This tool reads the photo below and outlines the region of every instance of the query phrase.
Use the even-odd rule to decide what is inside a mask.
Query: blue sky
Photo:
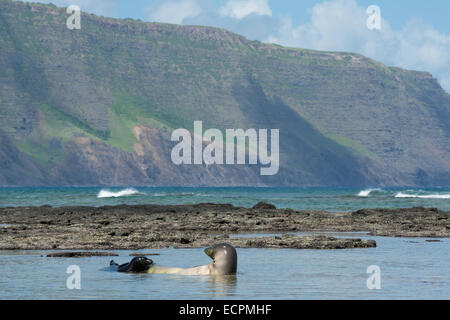
[[[431,72],[446,90],[450,93],[450,0],[293,0],[107,0],[42,0],[37,2],[52,2],[57,5],[66,6],[73,4],[79,5],[83,11],[119,18],[129,17],[145,21],[216,26],[241,34],[250,39],[276,43],[281,45],[322,50],[357,52],[382,62],[386,65]],[[367,18],[366,9],[371,5],[380,6],[382,22],[380,30],[369,30],[366,25]]]
[[[361,0],[357,0],[358,4],[366,8],[371,5],[378,5],[381,9],[382,16],[395,28],[400,28],[409,20],[413,18],[420,18],[430,23],[437,29],[450,35],[450,1],[446,0]],[[292,15],[293,19],[299,23],[309,20],[308,9],[319,3],[325,1],[313,0],[306,0],[288,1],[269,1],[275,15]]]

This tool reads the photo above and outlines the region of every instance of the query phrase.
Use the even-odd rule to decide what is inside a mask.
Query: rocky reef
[[[322,232],[366,232],[370,235],[400,237],[426,237],[431,238],[450,237],[450,213],[431,208],[387,209],[365,209],[352,212],[300,211],[288,209],[277,209],[273,206],[261,204],[252,208],[236,207],[230,204],[211,204],[206,203],[193,205],[126,205],[95,207],[32,207],[0,208],[0,250],[31,249],[76,249],[100,250],[127,249],[132,250],[171,247],[182,248],[205,247],[214,242],[227,242],[237,247],[248,248],[274,248],[329,249],[376,247],[375,241],[334,237],[317,233]],[[269,232],[276,235],[263,235]],[[251,235],[242,236],[243,232]]]

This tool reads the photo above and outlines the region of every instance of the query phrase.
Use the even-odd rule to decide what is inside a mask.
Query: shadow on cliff
[[[374,182],[368,169],[369,159],[363,159],[355,155],[348,150],[323,135],[308,122],[286,104],[278,97],[269,98],[258,83],[252,79],[248,79],[248,86],[242,86],[242,82],[233,84],[232,94],[241,106],[242,111],[250,124],[256,129],[280,129],[280,169],[278,175],[262,177],[264,182],[277,185],[282,184],[311,185],[337,185],[342,186],[353,185],[364,185]]]

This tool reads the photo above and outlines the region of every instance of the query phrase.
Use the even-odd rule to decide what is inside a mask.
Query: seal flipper
[[[118,270],[119,265],[113,260],[111,260],[109,266],[101,270],[106,271],[113,272],[117,272]]]
[[[110,263],[110,267],[118,266],[117,267],[120,265],[118,264],[113,260],[111,260]]]

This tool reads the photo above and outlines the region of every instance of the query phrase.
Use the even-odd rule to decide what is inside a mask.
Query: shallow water
[[[377,248],[334,250],[255,249],[237,249],[239,258],[237,277],[181,276],[171,275],[129,274],[101,271],[109,264],[110,258],[122,263],[130,260],[129,251],[115,251],[120,257],[60,258],[40,257],[49,253],[48,251],[0,251],[0,299],[206,299],[424,299],[450,299],[450,239],[443,239],[439,242],[428,242],[422,238],[390,238],[366,236],[362,234],[340,234],[337,236],[356,237],[377,240]],[[201,249],[169,249],[159,250],[141,250],[141,252],[159,253],[162,255],[149,257],[159,264],[169,266],[190,267],[201,264],[208,264],[210,260]],[[78,265],[81,270],[81,290],[70,290],[66,288],[66,268],[71,265]],[[378,265],[381,270],[381,290],[367,290],[366,280],[369,276],[366,271],[369,265]]]
[[[40,257],[49,253],[44,251],[0,251],[0,299],[339,299],[450,299],[450,239],[443,239],[439,242],[428,242],[422,238],[417,239],[373,237],[360,233],[351,233],[343,236],[373,239],[377,241],[378,248],[338,250],[298,250],[238,249],[239,261],[237,277],[214,278],[202,276],[193,277],[172,275],[140,275],[106,272],[100,270],[108,265],[111,258],[120,263],[130,261],[129,251],[116,251],[120,257],[63,258],[52,258]],[[391,208],[421,206],[450,210],[450,189],[409,189],[403,188],[366,190],[345,188],[154,188],[147,187],[125,188],[104,188],[100,187],[56,188],[0,188],[0,207],[50,205],[54,206],[79,205],[99,206],[122,204],[183,204],[204,202],[225,203],[249,207],[260,201],[270,202],[281,208],[345,211],[378,207]],[[150,257],[158,264],[167,266],[188,267],[209,263],[210,259],[199,249],[166,249],[162,250],[141,250],[162,254]],[[66,289],[67,269],[70,265],[78,265],[81,269],[81,290]],[[381,290],[368,290],[366,284],[369,275],[365,272],[370,264],[381,267]],[[231,235],[245,237],[251,234]]]
[[[446,188],[422,189],[411,189],[405,188],[383,189],[333,188],[298,188],[294,187],[274,188],[239,187],[221,188],[206,187],[202,188],[186,187],[142,187],[128,188],[118,187],[114,188],[92,187],[46,187],[44,188],[0,188],[0,207],[15,206],[39,206],[43,205],[62,206],[75,206],[79,205],[98,206],[124,204],[189,204],[205,202],[222,203],[231,203],[237,206],[251,207],[260,201],[270,202],[281,208],[313,210],[344,211],[357,210],[363,208],[394,208],[420,206],[438,208],[442,210],[450,210],[450,189]]]

